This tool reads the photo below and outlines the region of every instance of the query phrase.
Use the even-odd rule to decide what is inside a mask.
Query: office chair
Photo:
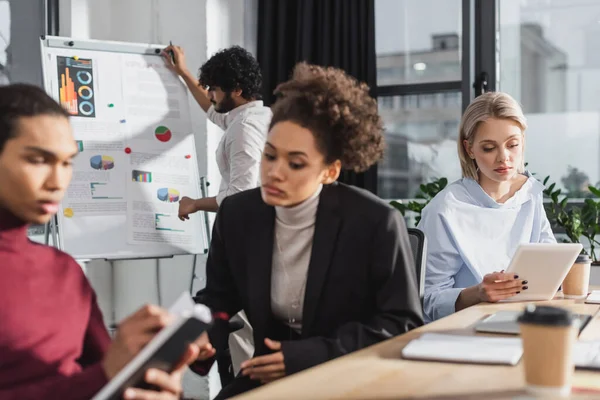
[[[419,295],[421,299],[421,303],[423,302],[424,292],[426,263],[427,241],[425,235],[421,230],[414,228],[408,228],[409,238],[413,255],[415,262],[416,274],[418,282]]]

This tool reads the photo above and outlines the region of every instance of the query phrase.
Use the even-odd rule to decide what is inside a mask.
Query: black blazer
[[[287,375],[302,370],[406,332],[422,324],[422,313],[414,264],[405,223],[400,213],[375,196],[364,190],[338,183],[324,187],[321,193],[316,216],[313,244],[306,285],[301,337],[291,341],[274,317],[271,310],[271,271],[274,240],[275,209],[263,202],[259,188],[229,196],[221,203],[215,223],[207,264],[207,284],[198,300],[207,305],[215,312],[225,312],[231,316],[244,309],[254,330],[255,355],[267,354],[271,352],[264,344],[264,337],[281,340]],[[217,323],[210,335],[217,352],[227,334],[227,325]]]

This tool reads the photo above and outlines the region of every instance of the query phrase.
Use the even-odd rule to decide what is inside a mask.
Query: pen
[[[169,50],[169,52],[171,59],[174,65],[176,63],[174,51],[173,52],[172,47],[173,45],[171,40],[170,43],[171,50]]]

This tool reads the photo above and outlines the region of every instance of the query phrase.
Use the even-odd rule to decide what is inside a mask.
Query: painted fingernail
[[[518,294],[521,292],[519,291],[515,292]]]
[[[518,279],[519,277],[519,276],[515,274],[514,277],[514,279]]]
[[[524,285],[528,284],[528,282],[529,281],[525,280],[523,281],[522,282],[523,286]]]
[[[523,286],[523,290],[527,290],[528,288],[528,286]]]

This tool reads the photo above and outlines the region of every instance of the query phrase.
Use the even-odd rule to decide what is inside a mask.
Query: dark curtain
[[[373,97],[376,84],[375,13],[374,0],[259,0],[258,19],[257,57],[263,73],[263,92],[265,103],[269,106],[274,100],[273,91],[278,84],[288,80],[295,64],[302,61],[320,65],[341,68],[359,80],[367,83],[371,88]],[[339,181],[367,189],[374,193],[377,193],[377,170],[375,166],[364,173],[357,174],[351,171],[343,171]]]

